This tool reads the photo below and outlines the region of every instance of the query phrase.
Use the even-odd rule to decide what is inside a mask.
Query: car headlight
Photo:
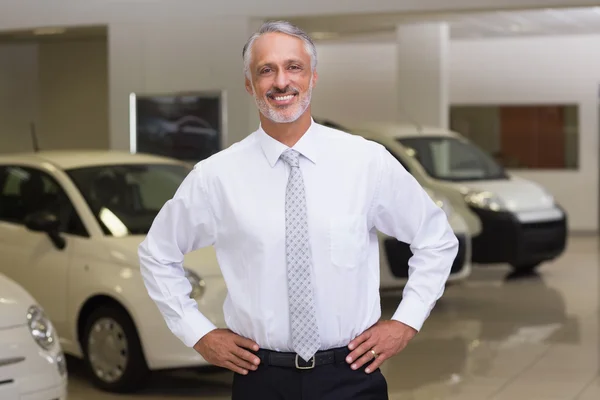
[[[191,270],[187,268],[184,268],[185,274],[186,277],[192,286],[192,290],[190,294],[190,298],[194,299],[198,299],[202,297],[205,291],[205,281],[201,277]]]
[[[468,205],[478,208],[486,209],[494,211],[500,211],[506,208],[504,203],[498,196],[493,193],[486,191],[470,191],[465,196],[465,200]]]
[[[55,346],[57,341],[55,336],[54,327],[41,308],[33,304],[28,310],[27,315],[28,327],[36,343],[45,350],[49,351]]]

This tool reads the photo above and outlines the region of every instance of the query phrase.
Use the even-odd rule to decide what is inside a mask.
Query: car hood
[[[36,304],[36,303],[32,296],[24,289],[14,281],[2,274],[0,274],[0,330],[7,328],[24,325],[27,323],[27,312],[30,306]]]
[[[457,182],[451,184],[462,192],[473,191],[485,191],[490,192],[499,197],[509,211],[517,212],[533,210],[549,209],[554,207],[554,201],[553,196],[543,189],[541,185],[522,178],[512,176],[506,180],[491,180],[471,182],[467,181]]]
[[[104,239],[109,251],[109,255],[112,262],[130,267],[139,265],[138,247],[146,236],[138,235],[123,237],[110,237]],[[215,251],[213,247],[209,247],[200,249],[185,255],[183,265],[197,273],[203,278],[222,276],[218,263]]]

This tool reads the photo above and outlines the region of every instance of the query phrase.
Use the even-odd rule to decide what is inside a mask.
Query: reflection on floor
[[[477,267],[468,283],[449,287],[421,332],[403,352],[382,367],[389,384],[390,400],[488,400],[600,400],[599,353],[599,250],[597,238],[572,238],[567,254],[555,262],[544,265],[536,276],[510,276],[508,267]],[[231,374],[220,372],[198,374],[194,372],[159,373],[142,393],[128,396],[117,396],[96,391],[79,372],[78,362],[70,361],[70,400],[194,399],[217,400],[230,398]],[[389,318],[400,299],[391,293],[383,299],[384,316]]]

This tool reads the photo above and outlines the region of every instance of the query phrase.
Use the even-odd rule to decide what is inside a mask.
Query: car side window
[[[24,224],[25,218],[30,214],[41,211],[49,211],[57,215],[61,223],[60,232],[81,236],[89,236],[80,218],[68,197],[58,182],[48,174],[33,168],[17,166],[7,166],[0,173],[0,220],[21,224]]]
[[[25,204],[21,195],[21,187],[29,178],[31,174],[24,169],[17,167],[3,167],[0,176],[0,220],[15,223],[23,223],[25,218]]]

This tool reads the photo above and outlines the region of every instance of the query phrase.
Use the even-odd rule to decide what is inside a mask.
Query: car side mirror
[[[64,238],[60,236],[59,231],[60,225],[60,221],[57,215],[47,211],[40,211],[28,215],[25,219],[25,225],[29,230],[37,232],[46,232],[55,246],[61,250],[65,248],[66,242]]]
[[[25,219],[25,224],[28,229],[33,231],[40,232],[47,232],[47,233],[59,230],[60,222],[58,218],[55,214],[45,211],[40,211],[28,215]]]

